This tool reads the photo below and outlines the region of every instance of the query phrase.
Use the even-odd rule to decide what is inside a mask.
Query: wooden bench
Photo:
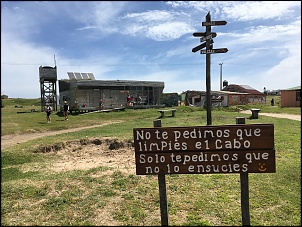
[[[172,114],[172,117],[176,117],[175,116],[176,109],[169,109],[165,110],[159,110],[157,111],[161,113],[161,116],[159,117],[164,118],[165,116],[165,112],[170,112],[171,110]]]
[[[108,113],[114,110],[112,109],[102,109],[104,110],[100,110],[100,112],[104,112]]]
[[[80,113],[85,112],[91,112],[99,110],[95,107],[87,107],[89,106],[83,107],[81,106],[77,109],[73,108],[68,111],[71,113],[72,113],[72,111]]]
[[[123,107],[117,107],[112,109],[116,110],[114,111],[123,111],[127,108]]]
[[[251,118],[254,119],[258,119],[258,114],[260,111],[260,109],[254,108],[249,109],[251,110],[252,114]]]

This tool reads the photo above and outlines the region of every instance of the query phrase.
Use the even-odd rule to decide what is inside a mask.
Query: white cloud
[[[223,14],[228,18],[232,18],[241,21],[247,21],[261,19],[269,19],[278,18],[281,20],[284,16],[286,19],[288,15],[292,13],[291,7],[299,6],[299,3],[294,1],[244,1],[242,2],[240,1],[232,4],[225,3],[225,5],[222,9]]]
[[[169,23],[165,23],[148,28],[147,32],[147,36],[153,39],[158,41],[162,41],[173,40],[178,38],[192,30],[186,23],[180,22],[171,22]]]
[[[248,21],[262,19],[282,19],[290,17],[293,12],[292,8],[301,6],[301,2],[297,1],[179,1],[170,1],[165,4],[170,5],[175,8],[192,8],[196,9],[200,12],[208,13],[209,11],[215,18],[218,14],[220,18],[229,19],[235,19],[239,21]]]
[[[157,41],[165,41],[172,40],[176,39],[189,32],[193,30],[190,24],[190,16],[184,13],[180,12],[172,12],[155,10],[139,13],[134,13],[128,14],[121,18],[121,20],[126,20],[129,25],[124,24],[123,34],[126,34],[136,36],[136,35],[145,36],[148,38],[153,39]]]
[[[170,21],[176,17],[170,12],[157,10],[152,10],[154,11],[150,11],[139,13],[130,13],[125,15],[122,19],[130,19],[135,20],[138,22],[144,23],[151,22],[155,22]]]
[[[262,75],[261,77],[261,81],[266,84],[268,88],[272,83],[273,85],[278,88],[273,88],[269,89],[272,90],[279,88],[280,89],[285,89],[301,85],[301,50],[301,42],[296,42],[294,43],[286,43],[285,46],[288,51],[289,51],[288,56],[288,57],[283,59],[280,63],[273,67]]]

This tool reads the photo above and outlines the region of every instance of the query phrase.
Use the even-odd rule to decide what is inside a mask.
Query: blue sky
[[[1,92],[12,98],[40,98],[39,66],[57,66],[58,79],[69,79],[67,72],[92,72],[97,80],[127,80],[160,81],[165,83],[164,93],[176,92],[180,93],[187,90],[206,91],[206,55],[199,52],[193,53],[191,49],[200,44],[200,38],[192,36],[193,32],[205,32],[206,28],[202,24],[205,20],[206,13],[210,12],[212,21],[226,20],[227,24],[223,26],[212,26],[211,30],[217,34],[212,48],[228,48],[228,53],[211,54],[211,91],[220,90],[220,71],[222,67],[222,80],[227,80],[229,84],[248,85],[262,92],[264,87],[268,90],[284,89],[301,85],[301,1],[163,1],[42,1],[1,1]]]

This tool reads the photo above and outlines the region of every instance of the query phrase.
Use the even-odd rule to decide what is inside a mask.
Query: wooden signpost
[[[211,16],[209,11],[206,17],[206,21],[202,22],[202,26],[206,26],[206,32],[197,32],[193,33],[194,38],[195,37],[203,37],[201,38],[200,38],[200,42],[207,41],[197,46],[192,49],[192,52],[197,52],[199,49],[201,54],[206,54],[206,97],[207,119],[207,125],[211,125],[212,123],[211,110],[212,106],[211,95],[210,69],[211,65],[211,61],[210,54],[221,53],[225,53],[229,50],[227,48],[213,49],[212,47],[213,39],[218,35],[215,33],[211,32],[211,26],[218,26],[225,25],[228,23],[225,21],[211,21]],[[206,48],[206,51],[201,49]]]

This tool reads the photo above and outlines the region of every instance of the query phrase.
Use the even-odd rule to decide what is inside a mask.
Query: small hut
[[[288,88],[288,89],[281,90],[281,107],[301,107],[301,86],[297,86],[297,87]]]

